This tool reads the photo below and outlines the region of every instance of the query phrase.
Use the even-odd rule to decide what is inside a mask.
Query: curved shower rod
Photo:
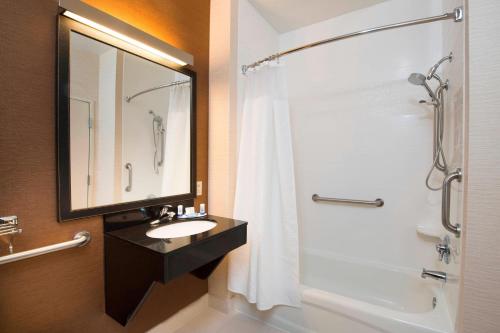
[[[265,62],[276,60],[283,56],[314,47],[333,42],[371,33],[404,27],[423,24],[437,21],[453,19],[455,23],[463,21],[464,15],[464,11],[463,7],[457,7],[452,12],[430,17],[402,22],[366,29],[355,32],[337,36],[322,40],[298,47],[274,54],[248,65],[243,65],[241,68],[243,74],[247,73],[247,70],[258,66]]]
[[[165,84],[155,87],[144,90],[137,93],[131,96],[127,96],[125,99],[128,103],[134,98],[146,93],[165,88],[182,84],[190,83],[192,81],[188,80],[183,80],[185,81],[175,81],[171,83],[167,84]]]

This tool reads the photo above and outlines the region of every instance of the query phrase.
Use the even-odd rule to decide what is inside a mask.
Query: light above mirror
[[[130,25],[92,7],[78,0],[61,0],[60,3],[63,15],[74,20],[120,40],[150,54],[165,60],[177,66],[193,65],[193,56],[170,45]]]
[[[181,66],[187,65],[187,63],[183,61],[143,43],[136,40],[95,22],[91,20],[76,14],[70,11],[66,10],[63,13],[63,15],[96,29],[140,48],[144,50],[160,57],[164,58],[177,64]]]

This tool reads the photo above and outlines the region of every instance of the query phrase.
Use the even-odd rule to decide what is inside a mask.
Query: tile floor
[[[225,314],[209,307],[207,310],[191,323],[174,332],[177,333],[256,333],[286,333],[286,332],[269,326],[257,320],[251,318],[239,313],[231,314]]]

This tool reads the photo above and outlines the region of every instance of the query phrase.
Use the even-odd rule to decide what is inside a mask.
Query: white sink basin
[[[161,239],[183,237],[201,233],[209,230],[215,227],[217,223],[212,221],[206,220],[199,220],[193,221],[180,222],[163,226],[162,227],[158,227],[147,232],[146,235],[151,238],[157,238]]]

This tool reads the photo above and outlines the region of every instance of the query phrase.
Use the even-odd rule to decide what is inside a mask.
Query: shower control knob
[[[449,265],[451,252],[450,247],[450,241],[449,236],[445,236],[442,242],[443,243],[440,243],[436,244],[436,251],[438,252],[439,256],[439,261],[444,261],[447,265],[448,263]]]

